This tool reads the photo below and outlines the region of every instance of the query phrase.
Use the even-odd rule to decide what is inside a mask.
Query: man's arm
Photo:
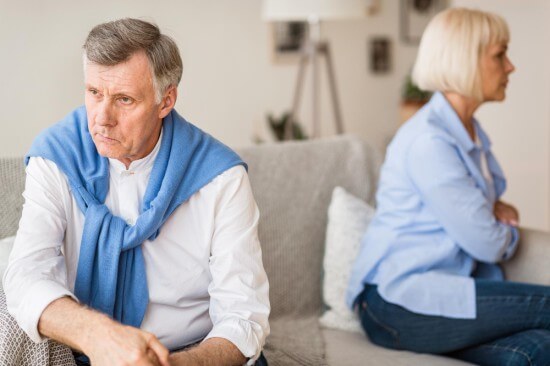
[[[157,346],[156,340],[134,328],[126,327],[111,320],[106,316],[79,305],[69,289],[66,262],[67,249],[62,246],[67,226],[67,208],[70,204],[71,197],[66,180],[60,171],[52,162],[39,158],[31,158],[27,170],[26,185],[24,194],[25,202],[16,239],[4,280],[4,288],[6,295],[8,309],[18,322],[20,326],[34,342],[40,342],[46,336],[84,352],[94,359],[99,359],[94,364],[101,365],[100,357],[110,357],[110,353],[116,352],[120,353],[127,352],[123,346],[111,351],[122,340],[144,338],[151,358],[156,357],[166,360],[162,349]],[[118,341],[102,345],[114,337]],[[102,348],[104,352],[100,354],[95,350]],[[127,359],[125,364],[134,364]],[[109,361],[103,365],[115,364]],[[126,353],[126,357],[132,354]]]
[[[170,356],[170,365],[175,366],[194,365],[198,366],[207,365],[242,365],[246,362],[246,358],[244,356],[234,344],[227,340],[222,338],[210,338],[196,346],[184,351],[175,353]]]
[[[209,267],[212,280],[208,288],[210,299],[210,307],[209,311],[213,327],[205,339],[199,346],[183,352],[181,356],[181,364],[194,357],[194,364],[236,365],[245,363],[247,358],[250,365],[259,355],[269,333],[268,317],[270,310],[268,281],[262,262],[261,250],[257,232],[259,217],[259,212],[253,196],[248,177],[243,167],[239,166],[225,172],[213,182],[216,190],[216,210],[214,218],[215,222],[211,241]],[[212,356],[216,361],[210,361]]]
[[[42,335],[67,345],[86,354],[94,366],[110,365],[169,366],[169,352],[158,340],[154,335],[133,327],[122,325],[103,314],[82,306],[69,297],[64,297],[51,302],[43,312],[38,324],[38,331]]]

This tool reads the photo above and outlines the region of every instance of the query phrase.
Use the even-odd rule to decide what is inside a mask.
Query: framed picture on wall
[[[434,15],[447,7],[447,0],[401,0],[400,9],[400,28],[401,38],[403,42],[411,44],[418,44],[425,28]]]
[[[388,37],[374,37],[369,40],[369,57],[370,71],[375,74],[385,74],[391,71],[391,66],[392,62],[391,55],[391,45],[390,41]]]
[[[302,48],[306,39],[308,30],[307,23],[298,21],[290,21],[288,22],[272,22],[271,27],[273,44],[272,45],[272,56],[274,62],[289,61],[298,60]]]

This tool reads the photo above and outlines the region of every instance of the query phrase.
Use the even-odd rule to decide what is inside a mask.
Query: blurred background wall
[[[251,145],[257,138],[269,142],[272,138],[265,116],[271,112],[278,116],[290,109],[298,67],[297,59],[281,62],[273,57],[273,43],[270,25],[262,19],[262,0],[98,0],[91,2],[68,0],[0,0],[0,68],[2,75],[0,93],[0,156],[19,156],[26,152],[37,133],[64,117],[68,112],[83,103],[83,75],[80,48],[89,30],[96,24],[123,17],[137,17],[156,22],[164,32],[172,36],[180,47],[184,63],[184,72],[176,108],[186,118],[232,147]],[[477,115],[492,138],[494,150],[509,179],[509,188],[504,199],[516,204],[520,210],[523,226],[550,231],[550,120],[549,27],[550,2],[543,0],[451,0],[450,4],[481,8],[499,13],[509,21],[512,34],[509,53],[518,70],[511,76],[506,103],[482,106]],[[401,11],[408,0],[372,0],[376,8],[374,13],[362,19],[322,23],[322,35],[331,43],[345,130],[366,140],[382,152],[400,124],[401,89],[416,55],[416,42],[405,42],[402,37]],[[390,69],[384,73],[373,73],[369,67],[369,46],[372,38],[382,37],[389,41]],[[321,69],[321,115],[323,136],[334,135],[334,125],[325,72]],[[311,126],[311,91],[308,74],[298,119],[307,131]]]
[[[258,0],[131,0],[117,1],[98,0],[91,2],[68,0],[38,1],[24,0],[18,1],[0,0],[0,67],[3,87],[0,91],[0,120],[4,128],[0,136],[0,156],[21,155],[28,149],[33,138],[39,131],[58,120],[83,102],[83,75],[81,63],[81,46],[89,30],[96,24],[123,17],[138,17],[155,22],[178,42],[184,63],[184,75],[179,88],[178,111],[195,124],[234,147],[251,144],[255,134],[268,141],[271,137],[266,127],[266,113],[271,112],[277,115],[290,108],[298,68],[297,61],[273,63],[271,28],[261,17],[262,2]],[[325,23],[322,28],[323,35],[331,43],[346,132],[355,133],[382,149],[397,127],[400,86],[413,61],[417,46],[399,43],[399,1],[380,1],[377,13],[364,19]],[[390,73],[379,75],[368,73],[368,40],[375,35],[387,36],[392,42],[392,68]],[[323,77],[321,86],[323,135],[334,134],[334,128],[326,83]],[[311,109],[309,81],[306,77],[305,93],[299,118],[307,129]]]

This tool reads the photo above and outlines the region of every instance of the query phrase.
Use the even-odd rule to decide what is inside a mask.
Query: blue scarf
[[[146,240],[153,240],[158,236],[160,228],[178,206],[186,201],[195,193],[224,171],[236,165],[246,165],[233,151],[212,137],[186,121],[174,109],[163,121],[163,133],[160,148],[153,167],[144,198],[141,212],[134,226],[128,226],[122,218],[112,215],[104,203],[109,189],[109,160],[99,155],[88,130],[86,107],[80,107],[68,115],[65,119],[41,133],[35,140],[25,159],[26,165],[31,157],[42,157],[52,161],[67,177],[72,193],[85,217],[75,288],[75,294],[80,302],[111,316],[124,324],[140,327],[149,299],[145,267],[141,244]]]

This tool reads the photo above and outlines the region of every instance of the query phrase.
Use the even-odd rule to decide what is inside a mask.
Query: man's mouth
[[[111,144],[118,142],[117,140],[111,138],[106,136],[99,133],[96,134],[96,135],[99,140],[104,143]]]

